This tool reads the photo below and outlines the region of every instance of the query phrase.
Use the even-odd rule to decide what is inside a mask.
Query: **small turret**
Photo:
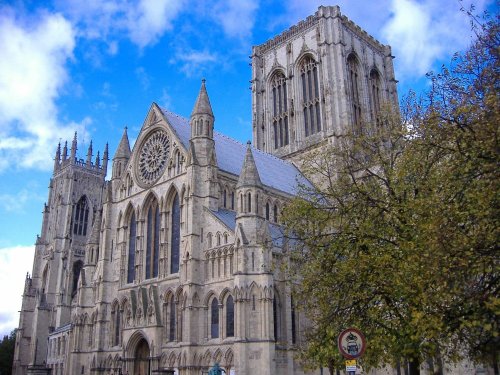
[[[59,141],[55,156],[54,161],[54,172],[55,172],[59,169],[61,160],[61,145]]]
[[[199,137],[203,137],[213,139],[213,134],[214,122],[215,120],[210,102],[206,88],[205,79],[203,79],[201,87],[194,107],[192,112],[190,121],[191,129],[191,139]]]
[[[245,157],[240,175],[236,187],[238,188],[247,187],[261,187],[261,182],[259,174],[255,162],[251,148],[251,141],[247,141],[247,147]]]
[[[130,157],[131,153],[129,141],[127,132],[127,128],[125,126],[124,131],[116,152],[113,158],[112,178],[119,178],[121,175]]]
[[[90,144],[88,148],[86,161],[86,165],[90,167],[91,166],[92,158],[92,141],[90,141]]]
[[[65,162],[67,160],[68,150],[67,145],[67,141],[65,141],[65,144],[63,150],[62,158],[62,162]]]
[[[70,161],[72,164],[75,163],[76,159],[77,143],[77,132],[75,132],[74,137],[72,143],[70,157]]]
[[[98,170],[100,167],[100,152],[98,150],[96,157],[95,162],[95,166]]]
[[[104,152],[102,160],[102,167],[104,174],[105,177],[107,173],[108,159],[109,161],[108,147],[108,143],[106,143]]]

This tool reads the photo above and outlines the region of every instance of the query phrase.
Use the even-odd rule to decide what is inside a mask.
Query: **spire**
[[[90,142],[87,153],[86,165],[89,166],[91,165],[92,153],[92,141],[90,141]]]
[[[210,102],[206,88],[205,81],[206,83],[205,79],[202,79],[202,83],[196,102],[192,112],[191,117],[202,114],[208,115],[214,117]]]
[[[62,160],[63,162],[67,160],[68,149],[67,146],[67,141],[65,141],[65,144],[63,149]]]
[[[128,159],[130,158],[131,153],[129,141],[127,131],[127,127],[125,127],[124,130],[122,137],[118,146],[117,151],[116,151],[113,159],[123,158]]]
[[[75,162],[77,147],[77,132],[75,132],[74,137],[72,142],[70,158],[70,162],[73,163]]]
[[[237,184],[237,188],[245,186],[260,186],[261,182],[259,174],[256,166],[251,147],[251,142],[248,140],[247,145],[246,153],[242,168]]]
[[[59,168],[61,156],[61,145],[59,141],[55,156],[54,161],[54,171],[55,171]]]

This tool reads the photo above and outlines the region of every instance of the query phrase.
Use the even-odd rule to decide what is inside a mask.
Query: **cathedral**
[[[152,103],[132,150],[126,128],[111,159],[107,147],[95,157],[91,143],[85,156],[79,157],[77,133],[71,142],[56,147],[53,170],[40,234],[37,238],[32,274],[26,278],[16,342],[13,373],[37,375],[115,374],[144,375],[160,374],[201,375],[218,363],[226,375],[297,375],[306,373],[295,357],[308,322],[290,294],[291,286],[280,265],[286,264],[291,244],[285,237],[281,223],[282,207],[299,192],[301,186],[312,184],[300,171],[300,159],[309,151],[333,141],[346,130],[362,131],[363,124],[375,122],[383,102],[398,103],[391,51],[345,17],[337,6],[321,6],[314,14],[252,50],[252,113],[253,141],[243,144],[218,132],[208,93],[209,84],[203,80],[189,120]],[[111,160],[111,176],[106,175]]]

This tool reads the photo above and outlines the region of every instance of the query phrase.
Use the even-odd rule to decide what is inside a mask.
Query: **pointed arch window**
[[[129,228],[128,251],[128,256],[127,279],[127,283],[132,283],[135,278],[135,256],[136,234],[136,226],[135,213],[132,213],[129,224]]]
[[[113,325],[112,336],[112,346],[116,346],[120,344],[121,324],[121,312],[118,303],[116,303],[112,311],[112,318],[111,320]]]
[[[211,310],[210,308],[211,314],[211,325],[210,323],[211,331],[211,338],[218,338],[219,336],[219,311],[218,302],[217,298],[213,298],[213,299],[211,303]]]
[[[73,222],[73,233],[76,235],[87,235],[87,230],[89,214],[89,209],[87,200],[85,196],[82,196],[76,205],[76,209]]]
[[[380,76],[376,70],[372,69],[370,73],[370,94],[372,113],[372,118],[378,125],[379,123],[380,106],[381,98],[380,100],[381,94],[381,85]]]
[[[148,210],[147,219],[147,228],[146,251],[146,279],[154,278],[158,276],[158,265],[160,242],[160,216],[158,204],[154,201],[150,206]]]
[[[277,72],[271,80],[272,93],[273,99],[272,108],[273,106],[273,114],[272,123],[274,135],[274,148],[277,148],[285,146],[289,144],[289,133],[288,118],[289,116],[287,98],[287,89],[286,78],[282,72]]]
[[[80,259],[73,264],[73,274],[72,289],[72,293],[71,294],[73,298],[75,296],[77,292],[78,282],[83,265],[83,263]]]
[[[226,301],[226,337],[234,337],[234,304],[233,297],[229,295]]]
[[[171,240],[170,273],[179,273],[179,265],[180,243],[180,212],[179,199],[178,194],[175,194],[172,204],[171,213]]]
[[[304,129],[306,137],[321,131],[320,97],[319,93],[318,66],[317,62],[311,57],[307,56],[303,61],[300,68],[302,89],[302,107],[304,123]]]
[[[354,134],[361,134],[361,108],[360,91],[361,87],[360,78],[359,65],[356,57],[352,54],[347,58],[348,75],[351,106],[351,115]]]
[[[273,210],[273,220],[274,222],[278,222],[278,209],[277,205],[274,205]]]

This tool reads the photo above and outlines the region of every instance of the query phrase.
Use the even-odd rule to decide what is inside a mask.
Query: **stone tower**
[[[48,337],[55,329],[69,324],[71,320],[71,306],[76,303],[75,298],[82,270],[87,261],[85,257],[85,249],[91,236],[92,226],[102,205],[101,200],[105,182],[108,154],[107,145],[101,162],[99,154],[92,163],[92,142],[88,148],[86,160],[77,158],[77,136],[76,132],[68,155],[67,143],[63,149],[58,145],[55,157],[53,173],[49,187],[48,201],[44,207],[41,233],[36,242],[34,263],[31,277],[27,275],[20,318],[20,328],[17,332],[17,345],[14,363],[14,373],[45,373]]]
[[[254,144],[257,148],[284,158],[297,158],[301,152],[347,131],[360,132],[376,123],[378,114],[385,101],[397,105],[397,92],[390,46],[381,44],[342,14],[338,6],[320,6],[315,14],[272,39],[252,49],[252,107]]]

